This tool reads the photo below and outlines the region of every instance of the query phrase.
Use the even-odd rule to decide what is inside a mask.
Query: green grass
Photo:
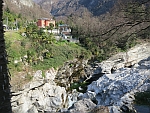
[[[25,38],[26,37],[22,37],[17,31],[7,31],[9,32],[5,32],[4,36],[5,36],[6,43],[6,47],[8,55],[12,58],[14,59],[18,59],[24,54],[25,54],[24,48],[21,44]]]
[[[8,31],[6,32],[5,32],[4,36],[6,44],[6,50],[9,57],[8,58],[8,59],[10,62],[8,66],[10,68],[10,72],[13,73],[19,72],[22,71],[23,64],[24,63],[20,62],[16,64],[13,62],[16,60],[20,60],[21,57],[25,55],[26,55],[26,51],[25,49],[21,44],[21,42],[24,42],[24,40],[28,40],[26,38],[22,36],[16,31]]]
[[[63,65],[63,63],[69,60],[71,60],[75,58],[80,58],[81,55],[84,59],[89,59],[91,56],[91,52],[88,51],[84,48],[74,43],[70,43],[66,41],[54,41],[51,44],[44,42],[33,41],[32,39],[21,36],[17,31],[11,31],[9,32],[5,32],[6,47],[8,55],[9,55],[9,59],[11,62],[9,66],[15,71],[20,71],[22,70],[18,67],[19,65],[14,64],[14,61],[20,59],[21,57],[22,59],[24,55],[27,55],[29,57],[26,60],[29,64],[34,70],[46,70],[52,67],[56,68],[54,69],[58,68]],[[41,56],[43,57],[43,61],[38,60],[39,56]],[[22,64],[23,66],[23,63]]]
[[[44,69],[44,70],[52,67],[57,68],[61,66],[62,64],[63,66],[63,63],[69,60],[71,60],[75,58],[79,58],[82,54],[86,60],[87,59],[91,57],[91,53],[85,49],[77,45],[73,44],[70,45],[70,44],[63,43],[62,41],[61,45],[59,41],[59,43],[51,44],[53,45],[48,45],[47,48],[49,50],[48,54],[49,52],[48,56],[45,57],[43,62],[40,62],[36,65],[34,65],[34,68],[39,69]]]
[[[9,31],[5,32],[4,36],[5,34],[5,38],[7,41],[11,41],[12,42],[21,40],[25,37],[23,37],[16,31]]]

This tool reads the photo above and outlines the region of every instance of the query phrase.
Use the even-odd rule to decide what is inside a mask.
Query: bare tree
[[[150,0],[117,0],[117,2],[111,12],[108,13],[104,15],[98,16],[100,17],[95,17],[88,15],[87,15],[85,11],[83,16],[78,18],[74,15],[71,16],[70,19],[75,27],[73,27],[73,35],[78,36],[81,44],[82,43],[86,47],[92,51],[92,53],[102,55],[103,58],[103,54],[107,54],[108,58],[111,55],[116,53],[121,50],[125,51],[130,48],[134,46],[137,43],[145,41],[150,41],[150,31],[149,33],[150,27],[150,7],[149,9],[150,4]]]

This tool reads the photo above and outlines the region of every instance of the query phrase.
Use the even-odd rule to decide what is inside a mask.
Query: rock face
[[[20,0],[20,2],[24,5],[31,7],[33,7],[33,3],[32,0]]]
[[[51,112],[55,112],[62,109],[63,108],[67,108],[71,106],[72,106],[73,103],[77,101],[78,95],[80,93],[75,90],[67,92],[65,91],[70,87],[71,83],[75,82],[79,82],[85,79],[86,78],[86,74],[84,69],[87,64],[87,61],[83,60],[79,60],[75,59],[76,60],[66,62],[59,70],[51,69],[45,72],[45,76],[43,78],[43,72],[40,70],[36,71],[36,72],[33,77],[33,80],[22,88],[24,90],[14,93],[13,92],[12,103],[13,113],[35,113],[42,112],[40,113]]]
[[[16,14],[21,14],[23,18],[24,17],[30,20],[37,18],[35,19],[43,17],[50,18],[51,18],[50,14],[48,13],[50,12],[48,12],[40,7],[40,6],[36,4],[31,0],[4,0],[5,6],[4,4],[4,8],[10,7],[9,8],[11,11],[12,12]],[[38,16],[37,14],[38,11]]]
[[[91,1],[83,0],[32,0],[37,3],[41,6],[46,10],[56,17],[57,16],[69,16],[71,14],[76,14],[81,15],[86,9],[90,12],[94,14],[96,16],[103,14],[105,14],[105,13],[110,11],[110,10],[114,5],[116,1],[117,0],[89,0]]]
[[[34,76],[33,81],[32,81],[24,86],[24,90],[17,93],[13,93],[12,102],[12,108],[14,113],[35,113],[42,112],[40,113],[51,112],[56,112],[58,108],[59,109],[64,107],[66,102],[66,97],[67,97],[65,88],[58,86],[57,86],[54,81],[53,83],[54,77],[56,73],[53,68],[47,72],[46,71],[46,75],[47,79],[45,80],[42,76],[42,71],[37,71]]]
[[[135,106],[133,106],[134,96],[136,92],[141,92],[145,91],[150,90],[150,44],[146,44],[138,45],[127,52],[125,53],[120,53],[116,55],[101,63],[96,63],[96,64],[89,74],[93,74],[95,76],[101,73],[105,74],[96,81],[93,81],[88,87],[87,92],[83,94],[80,94],[79,97],[81,100],[86,98],[91,100],[97,105],[94,109],[93,107],[92,113],[94,113],[96,107],[101,106],[104,106],[109,109],[109,112],[112,113],[131,112],[135,112],[136,108],[132,108]],[[102,113],[106,112],[102,109]],[[138,108],[137,111],[141,111]],[[97,113],[100,113],[99,109]],[[77,113],[81,113],[83,112],[79,112]]]
[[[149,90],[150,88],[150,57],[146,59],[139,62],[138,65],[138,66],[131,68],[122,68],[116,71],[112,74],[106,74],[104,75],[96,81],[92,82],[88,87],[87,93],[83,94],[83,98],[89,98],[92,100],[96,100],[97,105],[108,106],[111,113],[120,113],[121,111],[128,112],[133,109],[132,106],[133,101],[134,99],[134,95],[136,92],[140,92]]]

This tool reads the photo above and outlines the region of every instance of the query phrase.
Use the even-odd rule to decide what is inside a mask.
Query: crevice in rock
[[[92,77],[86,80],[87,84],[88,85],[92,83],[92,82],[97,80],[105,74],[102,73],[98,73],[100,74],[96,74],[92,75]]]
[[[131,68],[135,65],[127,65],[129,66],[125,66],[125,68]]]
[[[111,70],[111,74],[115,72],[116,71],[113,67]]]

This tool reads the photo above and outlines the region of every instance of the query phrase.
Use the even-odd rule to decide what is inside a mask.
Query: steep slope
[[[90,2],[86,0],[80,0],[80,2],[79,3],[85,7],[91,12],[95,15],[98,16],[96,15],[100,15],[105,13],[109,11],[114,5],[116,0],[91,0]]]
[[[40,7],[40,6],[36,4],[31,0],[10,0],[12,1],[8,0],[4,0],[4,5],[5,3],[4,8],[5,11],[8,7],[10,11],[15,13],[16,14],[20,14],[24,17],[31,20],[43,17],[50,17],[50,16],[49,12],[48,12]]]
[[[94,0],[90,1],[84,0],[54,0],[56,1],[52,0],[32,0],[37,3],[42,7],[47,10],[51,12],[52,15],[57,16],[67,16],[73,13],[73,14],[76,13],[80,15],[85,9],[88,9],[89,12],[93,13],[93,15],[98,16],[98,15],[103,14],[107,12],[113,7],[116,0]]]

